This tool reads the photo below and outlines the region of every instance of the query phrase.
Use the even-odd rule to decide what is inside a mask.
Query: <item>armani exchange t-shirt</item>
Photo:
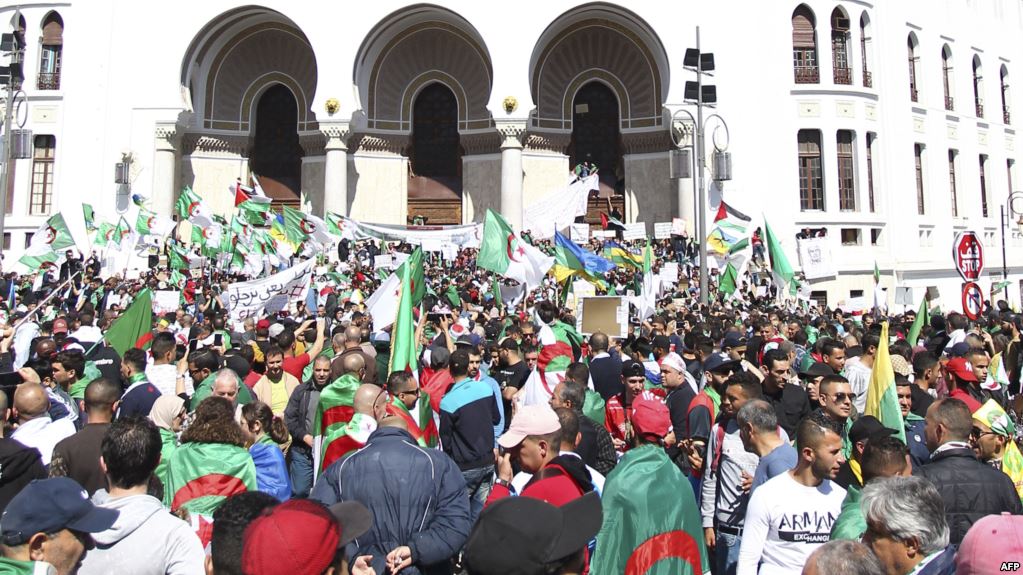
[[[826,479],[817,487],[804,486],[796,481],[789,472],[784,472],[766,482],[754,491],[748,505],[736,575],[775,575],[800,573],[808,557],[815,549],[829,540],[831,528],[839,514],[846,490]]]

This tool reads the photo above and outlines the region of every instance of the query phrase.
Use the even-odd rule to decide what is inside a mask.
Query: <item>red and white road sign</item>
[[[974,231],[965,231],[957,234],[953,244],[953,261],[958,272],[965,282],[974,282],[979,279],[984,266],[983,248],[980,239]]]
[[[983,293],[979,285],[973,282],[968,282],[964,284],[962,294],[962,305],[964,313],[970,320],[975,320],[979,318],[983,310],[983,306],[984,302]]]

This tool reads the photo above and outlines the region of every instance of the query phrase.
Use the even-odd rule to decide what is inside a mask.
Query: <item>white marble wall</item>
[[[669,158],[667,153],[649,153],[624,155],[626,182],[626,219],[630,222],[647,222],[648,234],[653,232],[652,223],[670,221],[674,215],[673,204],[677,202],[677,189],[674,183],[669,177]]]
[[[554,154],[536,153],[527,151],[523,153],[522,162],[524,175],[523,184],[523,205],[524,209],[548,196],[565,188],[568,182],[569,170],[569,158],[562,154]]]
[[[353,219],[378,223],[405,224],[407,215],[407,158],[399,155],[364,153],[357,153],[349,156],[351,160],[348,173],[348,184],[349,196],[353,198],[349,213]]]
[[[501,206],[500,192],[501,172],[501,161],[500,154],[463,155],[462,168],[463,191],[462,216],[463,222],[483,221],[488,208],[500,212]]]
[[[180,165],[180,185],[175,187],[178,191],[187,185],[207,203],[213,213],[228,217],[234,212],[234,195],[229,192],[229,186],[239,178],[244,182],[249,179],[248,160],[239,155],[226,153],[218,156],[194,154],[183,156]]]

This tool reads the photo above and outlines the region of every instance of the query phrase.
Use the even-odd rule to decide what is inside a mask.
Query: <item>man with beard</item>
[[[633,398],[644,391],[646,379],[645,368],[641,362],[634,360],[630,360],[623,365],[621,378],[625,387],[623,392],[608,399],[605,405],[605,427],[611,435],[616,451],[620,454],[625,452],[628,448],[632,433],[628,415]]]
[[[839,514],[846,491],[832,482],[843,461],[841,437],[833,430],[806,419],[799,425],[796,432],[798,460],[795,468],[779,475],[763,484],[752,494],[747,511],[736,575],[756,575],[759,571],[760,575],[775,575],[800,572],[811,554],[820,546],[828,541],[833,522]]]
[[[820,408],[812,412],[809,417],[820,425],[830,427],[839,434],[843,442],[843,455],[848,459],[851,452],[851,445],[848,437],[851,424],[850,417],[854,400],[854,394],[850,384],[845,377],[838,375],[830,375],[822,377],[818,388]]]
[[[295,388],[289,400],[284,413],[284,421],[293,440],[289,452],[289,470],[294,497],[303,497],[309,495],[313,482],[313,471],[312,450],[314,435],[314,420],[321,390],[329,383],[331,363],[330,357],[319,356],[314,360],[312,378]]]
[[[284,350],[274,345],[267,350],[265,357],[266,369],[264,376],[259,379],[253,387],[253,391],[258,400],[269,405],[275,415],[283,414],[291,396],[299,384],[298,379],[284,370]]]

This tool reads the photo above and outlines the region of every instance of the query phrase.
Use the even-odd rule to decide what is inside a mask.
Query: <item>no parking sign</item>
[[[962,305],[964,313],[970,320],[975,320],[979,318],[983,309],[983,293],[979,285],[974,282],[968,282],[964,284],[962,294]]]

